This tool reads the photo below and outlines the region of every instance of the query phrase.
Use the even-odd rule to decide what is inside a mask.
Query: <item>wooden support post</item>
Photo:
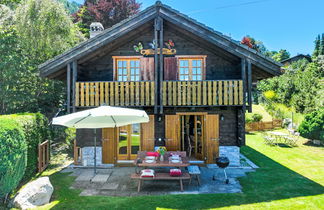
[[[71,99],[71,66],[69,62],[67,65],[67,76],[66,74],[67,78],[66,76],[67,82],[67,99],[66,103],[67,113],[70,113]]]
[[[75,112],[76,111],[75,104],[76,87],[77,75],[77,61],[73,61],[72,64],[72,94],[73,92],[72,99],[72,112]]]
[[[247,63],[247,81],[248,97],[248,112],[251,113],[252,111],[252,75],[251,62],[248,58]]]
[[[240,119],[239,121],[241,121],[239,127],[239,135],[240,139],[238,143],[239,147],[240,146],[245,144],[245,121],[246,103],[246,62],[245,58],[242,58],[241,61],[241,73],[243,84],[243,104],[241,112],[239,115]]]
[[[155,90],[154,107],[154,113],[157,114],[158,110],[158,84],[159,79],[158,68],[158,51],[157,53],[158,47],[158,32],[160,29],[159,19],[157,18],[155,18],[154,25],[154,35],[155,45],[154,54],[155,74]]]
[[[163,49],[164,42],[163,41],[163,19],[161,18],[159,18],[160,26],[159,47],[160,45],[159,61],[160,65],[158,66],[160,67],[159,70],[160,70],[159,74],[160,84],[159,88],[160,90],[160,102],[159,100],[160,106],[160,114],[163,114],[163,92],[162,88],[163,78],[163,74],[164,70],[163,67],[164,62]]]

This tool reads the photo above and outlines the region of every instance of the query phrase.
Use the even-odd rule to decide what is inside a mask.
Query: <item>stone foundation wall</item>
[[[85,166],[93,166],[94,164],[94,147],[83,147],[82,150],[82,165]],[[96,164],[98,165],[102,165],[102,147],[96,147]]]
[[[230,161],[230,165],[228,166],[240,166],[240,151],[239,147],[235,146],[220,146],[219,148],[219,152],[220,156],[224,156],[228,157]]]

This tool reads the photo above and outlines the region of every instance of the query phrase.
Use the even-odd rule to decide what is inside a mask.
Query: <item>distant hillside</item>
[[[74,1],[62,0],[57,0],[57,1],[62,3],[68,11],[71,15],[72,14],[78,11],[80,6],[82,5]]]

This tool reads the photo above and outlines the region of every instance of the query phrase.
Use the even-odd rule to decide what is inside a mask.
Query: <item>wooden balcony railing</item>
[[[98,106],[104,104],[112,106],[154,106],[155,88],[153,81],[127,82],[120,82],[112,81],[110,82],[76,82],[75,106],[79,107],[90,106]]]
[[[212,106],[223,105],[227,106],[234,105],[243,105],[243,84],[242,80],[226,80],[221,81],[163,81],[163,106],[199,106],[208,105]]]
[[[221,80],[213,81],[207,80],[209,81],[163,81],[162,90],[162,98],[163,106],[224,106],[243,105],[243,84],[242,80]],[[98,106],[104,104],[112,106],[155,106],[155,86],[153,81],[125,82],[108,81],[106,82],[76,82],[75,107],[87,107]]]

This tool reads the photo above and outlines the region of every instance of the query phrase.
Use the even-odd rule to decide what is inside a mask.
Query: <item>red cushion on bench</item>
[[[181,170],[179,169],[170,169],[170,176],[181,176],[182,174]]]
[[[158,157],[159,155],[159,153],[157,152],[148,152],[147,151],[146,156],[153,156]]]
[[[141,177],[154,177],[154,170],[150,169],[145,169],[141,171]]]

